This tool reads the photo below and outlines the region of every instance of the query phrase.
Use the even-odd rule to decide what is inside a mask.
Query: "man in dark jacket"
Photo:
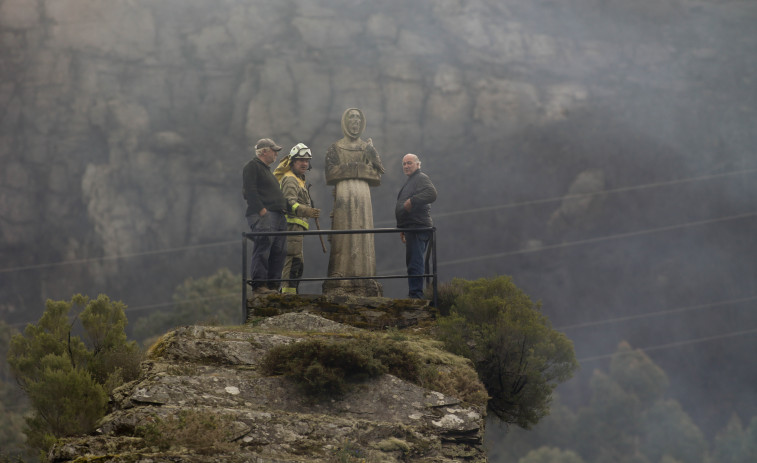
[[[431,227],[430,205],[437,199],[437,191],[428,176],[420,171],[421,162],[415,154],[405,154],[402,163],[403,171],[408,177],[407,181],[398,194],[395,212],[397,223],[397,228],[416,228]],[[421,232],[406,232],[400,233],[401,240],[406,246],[406,263],[408,276],[424,274],[424,256],[432,234],[431,230]],[[410,298],[423,298],[423,277],[409,277],[408,281]]]
[[[277,181],[269,167],[276,159],[280,147],[271,138],[265,138],[258,141],[255,146],[256,157],[243,168],[243,194],[247,203],[246,218],[252,232],[286,231],[286,202]],[[278,292],[279,283],[260,281],[267,280],[280,279],[286,255],[286,236],[256,236],[253,240],[254,244],[251,265],[252,290],[258,294],[266,294]]]

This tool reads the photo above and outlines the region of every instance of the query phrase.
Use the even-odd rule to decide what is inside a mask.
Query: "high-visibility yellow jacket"
[[[290,170],[281,177],[280,185],[283,195],[289,206],[287,216],[287,222],[290,224],[296,224],[302,227],[306,230],[309,229],[308,219],[301,214],[302,211],[301,206],[312,207],[312,201],[309,194],[304,177],[299,177]]]

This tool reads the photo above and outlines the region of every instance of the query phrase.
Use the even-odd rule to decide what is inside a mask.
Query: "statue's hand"
[[[379,174],[384,174],[385,170],[380,160],[377,152],[373,145],[369,144],[366,150],[366,159],[368,162]]]

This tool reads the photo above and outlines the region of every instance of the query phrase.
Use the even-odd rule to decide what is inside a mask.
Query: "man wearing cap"
[[[437,199],[437,191],[428,176],[420,170],[421,163],[417,155],[408,153],[404,156],[402,162],[403,172],[408,178],[398,195],[395,210],[397,228],[424,228],[433,226],[430,214],[430,204]],[[406,248],[406,261],[409,290],[409,298],[423,298],[423,277],[409,277],[413,275],[423,275],[424,271],[424,256],[432,234],[430,230],[419,232],[406,232],[400,233],[400,237]]]
[[[255,144],[256,157],[245,165],[243,172],[243,194],[247,203],[246,218],[251,230],[255,232],[286,231],[286,216],[287,204],[277,181],[269,167],[275,160],[281,148],[271,138],[262,138]],[[279,283],[262,281],[263,280],[280,280],[286,255],[286,236],[257,236],[252,240],[254,244],[251,265],[252,290],[258,294],[268,294],[278,292]]]

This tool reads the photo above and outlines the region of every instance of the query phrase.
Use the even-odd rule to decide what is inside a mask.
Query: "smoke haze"
[[[299,141],[311,147],[315,157],[309,177],[316,206],[330,211],[332,197],[323,175],[324,150],[341,136],[340,117],[346,107],[361,107],[368,121],[364,137],[371,137],[387,169],[381,186],[372,189],[375,223],[381,227],[392,227],[394,200],[404,180],[399,161],[406,152],[417,153],[440,194],[431,211],[437,228],[440,280],[508,275],[535,300],[542,300],[544,313],[573,340],[583,371],[559,390],[566,401],[579,404],[586,400],[586,381],[594,368],[603,368],[621,340],[648,352],[671,378],[671,394],[709,435],[722,428],[733,412],[746,421],[757,414],[755,397],[757,334],[756,156],[757,136],[757,4],[745,1],[582,0],[526,2],[488,0],[348,1],[182,1],[0,0],[0,317],[14,325],[37,320],[47,298],[68,299],[74,293],[104,293],[138,310],[127,313],[131,322],[157,304],[170,302],[173,289],[185,279],[241,267],[241,233],[246,231],[240,169],[249,158],[248,144],[270,136],[287,150]],[[402,271],[405,254],[396,235],[376,236],[379,274]],[[305,277],[324,276],[327,262],[315,238],[306,241]],[[405,281],[387,282],[385,296],[404,297]],[[303,284],[303,291],[319,292],[320,284]]]

